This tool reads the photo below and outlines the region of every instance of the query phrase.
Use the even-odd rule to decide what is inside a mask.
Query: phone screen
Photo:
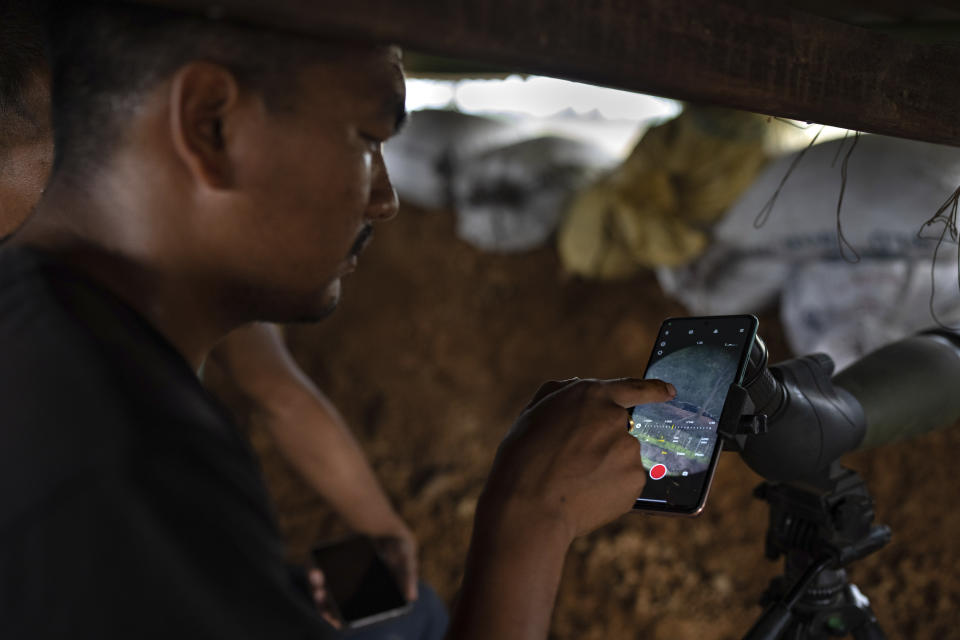
[[[341,619],[350,627],[366,625],[402,613],[409,606],[393,573],[380,557],[371,541],[364,537],[354,537],[346,540],[317,547],[313,551],[313,558],[316,565],[323,573],[326,588]]]
[[[677,390],[677,396],[669,402],[635,406],[630,411],[629,432],[641,442],[643,462],[648,471],[648,479],[640,497],[635,502],[634,509],[658,511],[694,515],[703,508],[721,447],[718,436],[718,423],[731,384],[741,382],[756,333],[758,321],[754,316],[744,315],[668,319],[661,327],[644,378],[657,378],[673,384]]]

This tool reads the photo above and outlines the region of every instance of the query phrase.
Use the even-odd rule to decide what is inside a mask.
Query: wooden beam
[[[202,6],[209,14],[310,34],[338,34],[394,43],[428,53],[485,62],[516,71],[549,75],[697,102],[703,102],[864,131],[960,146],[960,46],[916,43],[804,13],[772,3],[749,0],[355,0],[344,2],[297,0],[143,0],[156,4],[195,10]]]

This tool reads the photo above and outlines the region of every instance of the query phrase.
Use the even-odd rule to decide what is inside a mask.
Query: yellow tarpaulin
[[[560,229],[558,239],[560,256],[567,271],[589,277],[612,278],[627,276],[644,267],[684,264],[700,254],[708,242],[707,230],[752,182],[767,159],[765,138],[770,127],[765,117],[744,112],[712,107],[688,106],[677,118],[649,130],[621,166],[582,192],[573,200]]]

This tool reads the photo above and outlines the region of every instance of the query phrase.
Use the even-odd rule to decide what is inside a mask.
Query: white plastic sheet
[[[780,300],[782,318],[790,346],[795,353],[826,352],[841,366],[886,343],[935,324],[929,309],[932,258],[936,240],[917,238],[917,233],[960,183],[960,149],[878,136],[862,136],[850,157],[841,218],[845,237],[862,259],[855,265],[842,259],[837,236],[837,201],[841,186],[840,165],[853,140],[833,141],[810,148],[787,180],[764,226],[755,229],[755,219],[781,182],[795,156],[787,156],[771,163],[715,229],[715,241],[702,258],[682,268],[657,270],[662,287],[696,314],[754,313]],[[936,309],[942,321],[960,327],[960,298],[956,244],[943,244],[936,269]],[[938,224],[923,235],[937,235],[944,228]]]

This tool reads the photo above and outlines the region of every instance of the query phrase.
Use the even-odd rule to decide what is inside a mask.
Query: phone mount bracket
[[[729,388],[725,404],[718,425],[718,434],[723,441],[725,450],[737,452],[741,452],[748,437],[759,435],[767,432],[767,416],[763,414],[755,414],[753,404],[746,389],[741,385],[734,383]]]

